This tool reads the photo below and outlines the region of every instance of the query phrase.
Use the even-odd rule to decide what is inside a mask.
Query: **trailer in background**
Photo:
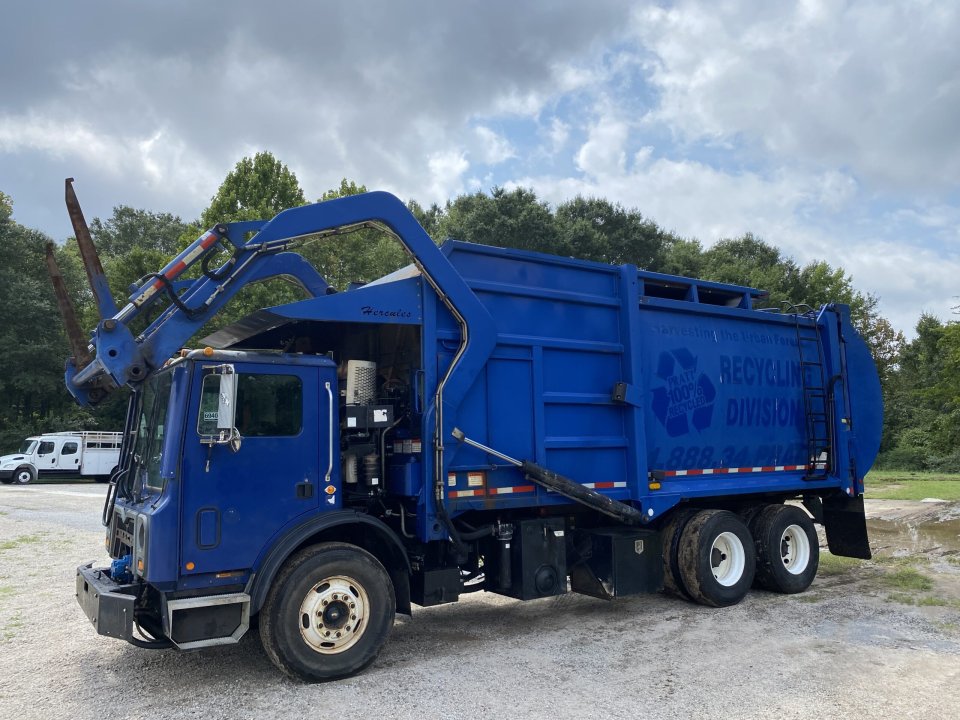
[[[118,467],[122,433],[112,432],[79,431],[51,433],[25,438],[18,452],[0,457],[0,482],[26,484],[38,478],[65,476],[70,477],[94,478],[97,482],[107,482]]]

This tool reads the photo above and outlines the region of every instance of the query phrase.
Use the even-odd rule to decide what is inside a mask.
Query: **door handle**
[[[296,495],[298,499],[308,499],[312,498],[314,491],[314,485],[309,481],[303,481],[296,484]]]

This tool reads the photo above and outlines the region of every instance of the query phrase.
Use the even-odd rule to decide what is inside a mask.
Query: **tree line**
[[[802,265],[762,239],[749,233],[705,247],[696,239],[681,237],[634,210],[601,198],[576,197],[552,207],[528,188],[497,189],[461,195],[442,206],[409,202],[407,206],[437,243],[450,236],[464,241],[543,252],[614,264],[630,263],[647,270],[756,287],[770,292],[760,306],[849,304],[855,324],[871,348],[880,373],[886,407],[881,466],[960,471],[960,324],[925,315],[919,319],[916,338],[908,342],[878,311],[878,297],[857,290],[845,270],[818,260]],[[122,425],[125,400],[119,395],[93,411],[77,407],[63,388],[62,367],[68,351],[43,261],[47,237],[12,220],[13,200],[0,191],[0,338],[5,355],[0,365],[0,389],[7,401],[0,409],[0,452],[10,451],[28,434],[71,429],[117,429]],[[89,226],[117,302],[128,296],[131,284],[157,270],[208,228],[218,223],[269,218],[282,210],[308,203],[295,174],[268,152],[241,159],[224,180],[208,206],[195,221],[187,222],[172,214],[120,206],[107,218],[94,218]],[[372,229],[360,231],[306,243],[299,250],[335,288],[373,280],[409,262],[393,239]],[[254,310],[300,299],[303,291],[278,279],[245,288],[215,321],[198,333],[199,337]],[[97,317],[73,237],[56,247],[56,254],[84,327],[94,328]],[[321,201],[367,191],[364,186],[345,180],[315,200]]]

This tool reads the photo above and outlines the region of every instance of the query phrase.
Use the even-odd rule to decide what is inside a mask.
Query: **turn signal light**
[[[191,561],[186,563],[185,568],[189,571],[191,571],[195,569],[195,563]]]

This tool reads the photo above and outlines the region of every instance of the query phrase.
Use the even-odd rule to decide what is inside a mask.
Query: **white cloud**
[[[589,128],[587,141],[582,145],[575,157],[577,168],[590,177],[597,178],[624,173],[626,164],[626,156],[625,145],[628,138],[629,129],[626,123],[611,117],[603,117]]]
[[[443,202],[448,198],[463,192],[463,176],[470,166],[462,151],[448,150],[430,155],[428,162],[428,166],[430,174],[430,195],[426,202]]]
[[[482,162],[489,165],[496,165],[516,156],[516,152],[510,141],[487,127],[481,125],[476,127],[474,131],[479,143],[479,157]]]
[[[960,145],[956,141],[956,118],[960,116],[960,6],[954,3],[917,2],[807,2],[796,5],[745,2],[705,3],[687,0],[668,8],[642,6],[634,16],[636,38],[657,56],[650,78],[660,93],[660,103],[651,118],[694,140],[740,141],[757,152],[769,153],[796,166],[849,167],[853,175],[876,186],[911,190],[953,188],[960,173]]]
[[[550,126],[546,133],[550,143],[550,153],[554,155],[563,150],[566,145],[570,135],[570,125],[557,117],[551,119]]]

